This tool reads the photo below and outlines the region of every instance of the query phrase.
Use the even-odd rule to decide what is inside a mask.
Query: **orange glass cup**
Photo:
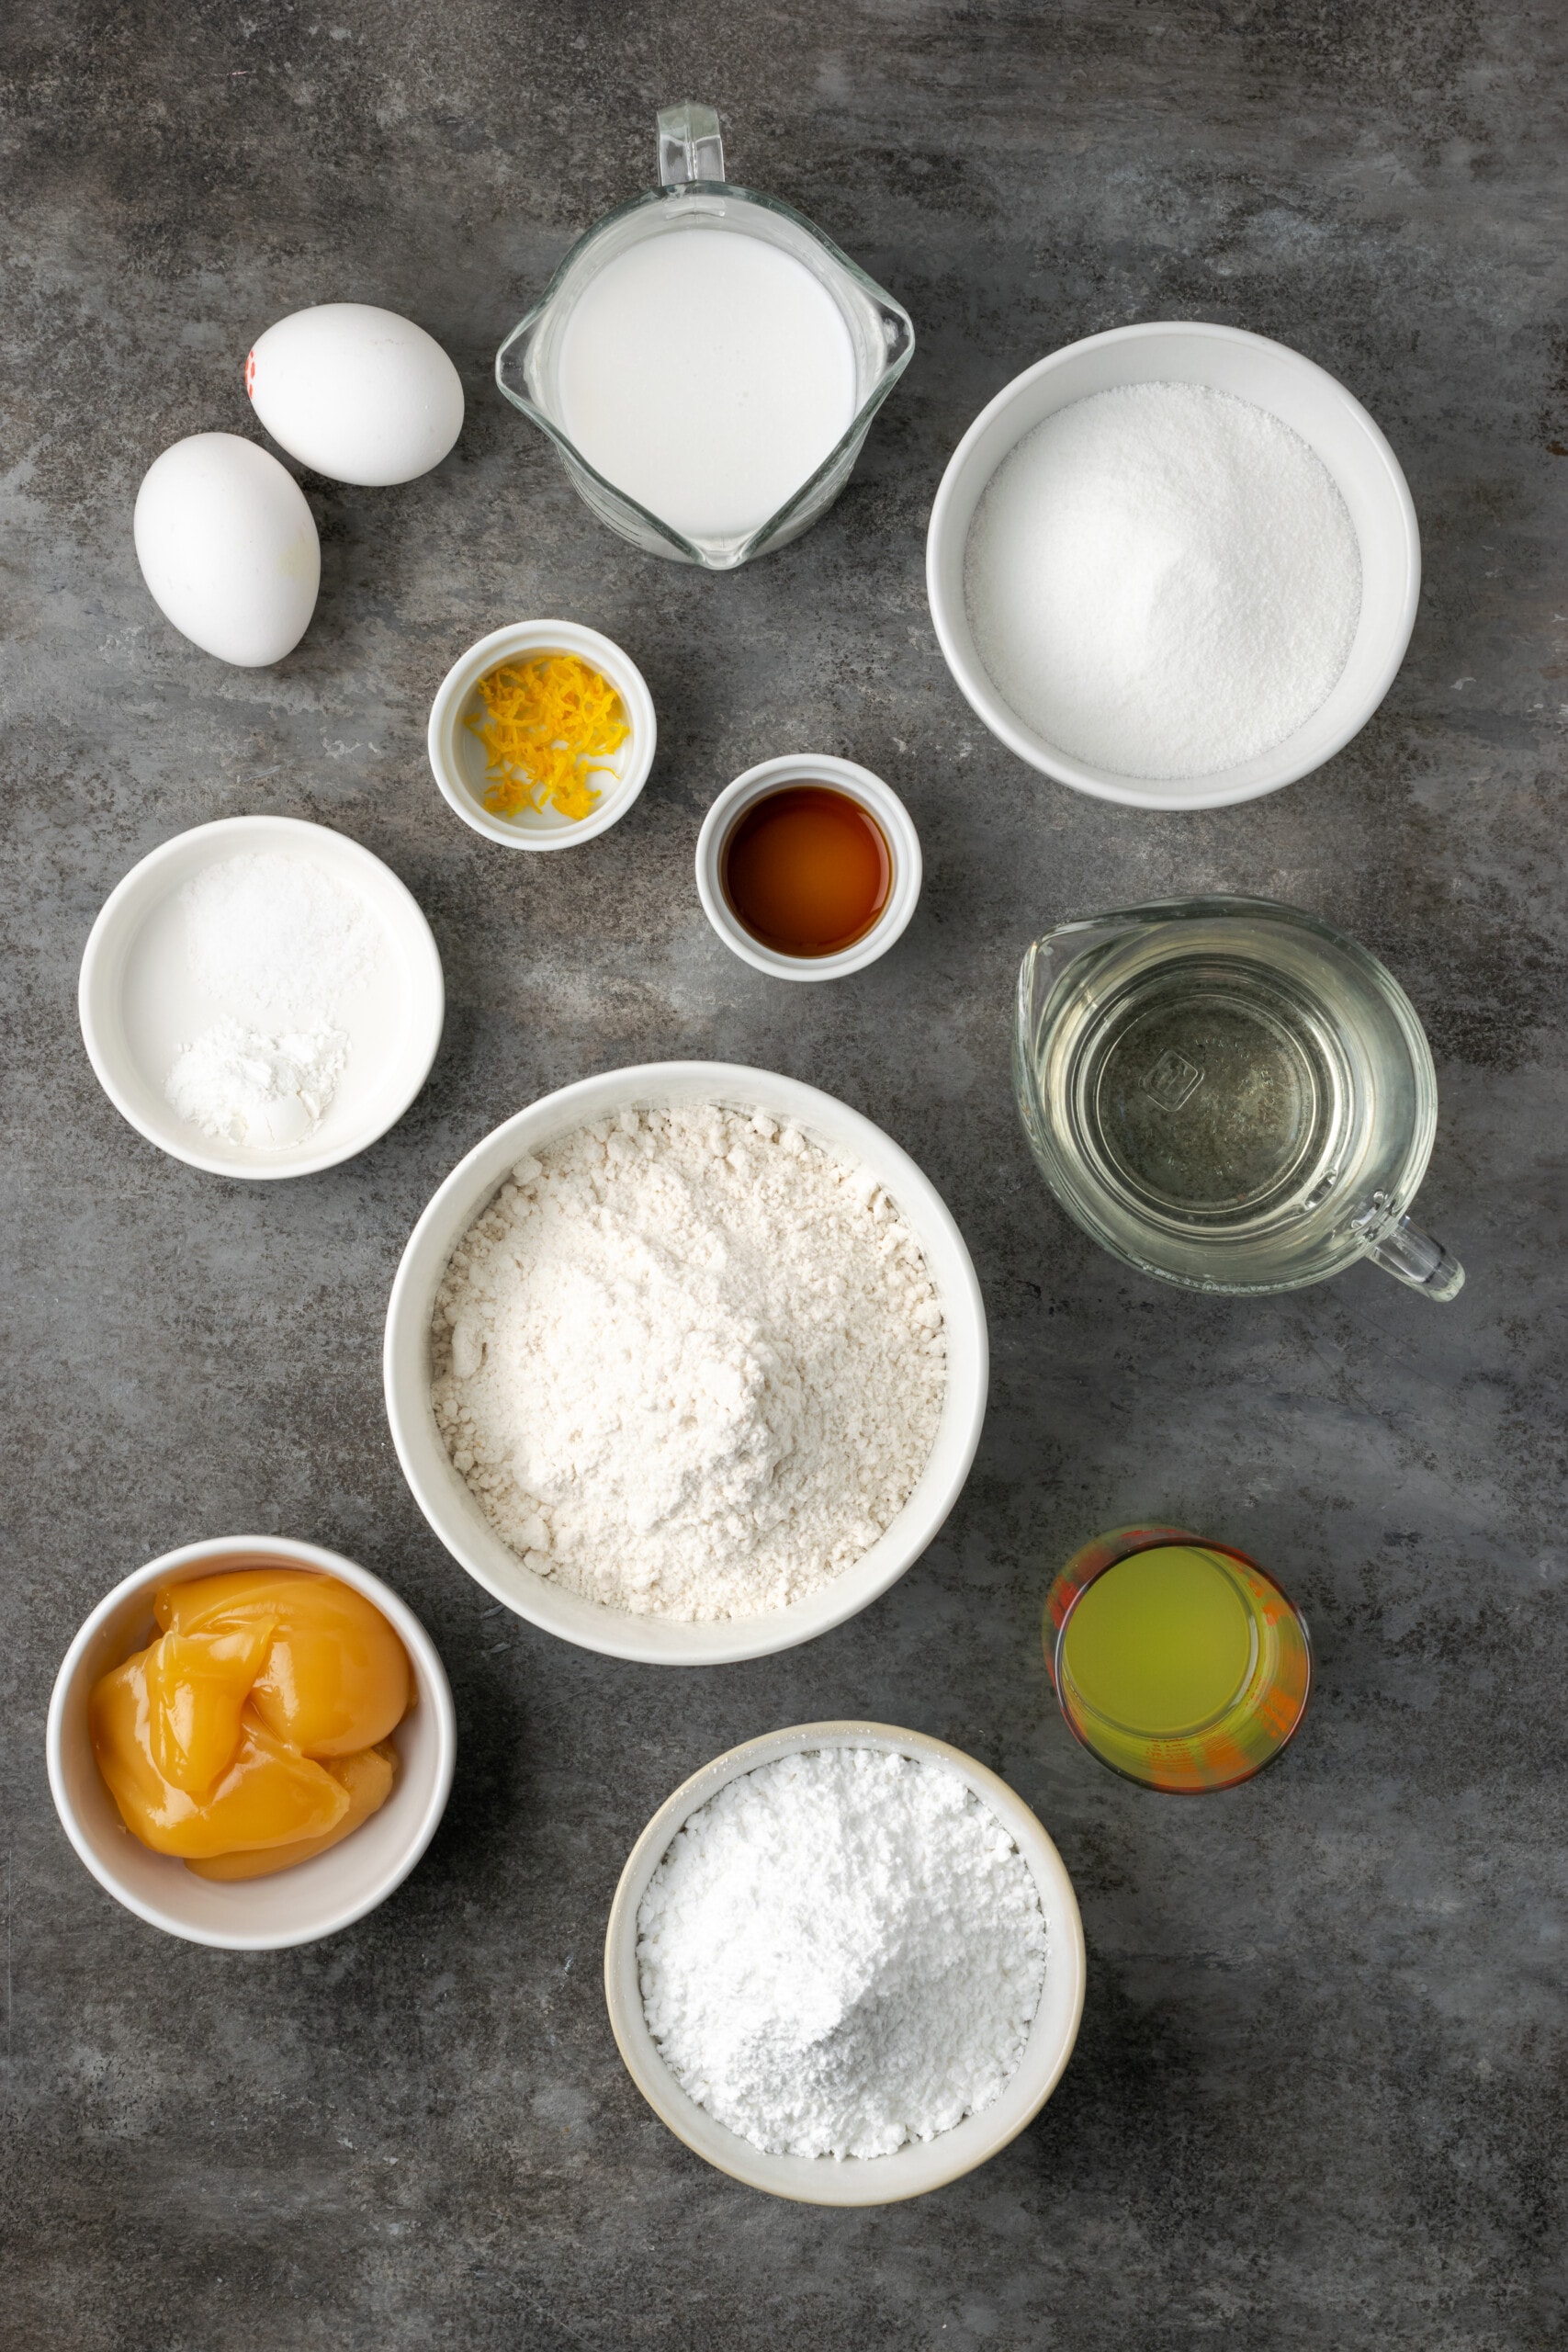
[[[1281,1752],[1299,1728],[1308,1702],[1314,1669],[1306,1622],[1271,1575],[1242,1551],[1169,1526],[1118,1528],[1084,1544],[1065,1566],[1049,1589],[1043,1631],[1046,1664],[1066,1724],[1082,1745],[1107,1767],[1141,1785],[1171,1793],[1193,1794],[1231,1787],[1254,1776]],[[1192,1555],[1209,1573],[1210,1604],[1220,1611],[1225,1638],[1218,1683],[1185,1721],[1173,1721],[1169,1708],[1147,1706],[1140,1722],[1137,1704],[1112,1701],[1081,1671],[1075,1677],[1068,1638],[1076,1610],[1100,1579],[1130,1559],[1172,1548]]]

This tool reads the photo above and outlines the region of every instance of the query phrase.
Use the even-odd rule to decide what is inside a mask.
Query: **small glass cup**
[[[1243,1552],[1172,1526],[1119,1528],[1083,1545],[1061,1570],[1049,1590],[1043,1630],[1046,1664],[1066,1723],[1081,1744],[1108,1768],[1140,1785],[1170,1793],[1193,1794],[1231,1787],[1254,1776],[1280,1753],[1302,1724],[1312,1685],[1312,1652],[1305,1621],[1272,1577]],[[1210,1689],[1186,1714],[1157,1689],[1145,1690],[1141,1723],[1121,1719],[1140,1710],[1108,1695],[1089,1661],[1070,1655],[1069,1632],[1085,1598],[1109,1573],[1141,1555],[1175,1550],[1195,1555],[1195,1574],[1208,1570],[1202,1600],[1206,1624],[1216,1635]],[[1136,1610],[1135,1587],[1128,1603]]]
[[[576,490],[595,514],[619,535],[644,551],[717,571],[729,571],[800,536],[831,506],[847,482],[872,421],[913,356],[915,337],[908,313],[809,220],[785,203],[728,182],[717,116],[711,107],[688,103],[660,111],[657,119],[660,187],[617,207],[589,230],[566,255],[542,297],[502,344],[496,357],[495,379],[503,396],[551,438]],[[805,266],[831,297],[850,334],[855,374],[855,412],[846,430],[820,465],[772,515],[749,531],[707,537],[684,532],[635,500],[590,464],[564,430],[558,376],[565,327],[577,300],[597,273],[626,249],[647,239],[699,228],[740,232],[781,248]]]

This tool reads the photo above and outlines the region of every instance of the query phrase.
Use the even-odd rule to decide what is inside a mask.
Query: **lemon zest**
[[[613,756],[631,732],[623,703],[612,683],[575,655],[560,654],[502,662],[478,682],[485,715],[468,714],[465,722],[485,746],[487,757],[486,810],[510,818],[551,806],[570,820],[588,816],[601,797],[590,778],[612,764]]]

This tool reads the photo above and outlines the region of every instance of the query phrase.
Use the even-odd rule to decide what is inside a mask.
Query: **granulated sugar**
[[[760,2149],[805,2156],[875,2157],[944,2132],[993,2103],[1017,2067],[1044,1984],[1047,1931],[1032,1871],[1006,1830],[953,1770],[933,1762],[863,1747],[791,1756],[731,1781],[685,1823],[649,1883],[639,1908],[637,1954],[644,2014],[665,2063],[690,2097]]]
[[[1355,530],[1336,482],[1308,443],[1263,408],[1201,385],[1159,382],[1117,388],[1079,401],[1043,421],[1001,463],[976,508],[965,555],[965,597],[977,653],[1004,701],[1046,741],[1075,759],[1129,776],[1176,780],[1213,774],[1278,745],[1318,709],[1344,670],[1359,614],[1360,562]]]
[[[306,857],[271,851],[239,854],[202,868],[180,893],[191,977],[237,1017],[285,1016],[307,1025],[327,1014],[341,994],[367,976],[383,945],[382,928],[360,895]]]
[[[499,1532],[534,1571],[614,1609],[692,1621],[761,1614],[818,1589],[872,1546],[904,1505],[930,1454],[945,1388],[942,1314],[918,1244],[873,1176],[768,1118],[706,1105],[621,1116],[579,1131],[520,1165],[453,1254],[433,1318],[434,1410],[452,1459]]]

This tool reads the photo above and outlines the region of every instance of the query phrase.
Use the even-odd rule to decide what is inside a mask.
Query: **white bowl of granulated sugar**
[[[954,680],[985,727],[1030,765],[1087,795],[1156,810],[1216,808],[1267,794],[1322,766],[1368,722],[1392,684],[1411,638],[1420,584],[1420,544],[1411,493],[1388,440],[1349,391],[1314,362],[1280,344],[1224,324],[1187,322],[1135,323],[1082,340],[1043,357],[1000,390],[959,442],[934,500],[926,550],[928,595],[937,639]]]
[[[905,2199],[944,2186],[988,2160],[1027,2127],[1060,2080],[1075,2044],[1085,1996],[1086,1951],[1075,1892],[1054,1842],[1013,1790],[973,1758],[931,1736],[877,1724],[837,1721],[776,1731],[718,1757],[679,1788],[656,1813],[628,1858],[611,1910],[604,1961],[608,2013],[626,2069],[654,2111],[695,2154],[750,2187],[805,2202],[859,2207]]]
[[[988,1386],[985,1310],[964,1240],[941,1196],[907,1153],[858,1112],[800,1081],[742,1066],[695,1062],[628,1067],[561,1089],[511,1118],[469,1153],[438,1190],[412,1233],[390,1294],[384,1348],[385,1393],[393,1441],[408,1483],[436,1535],[493,1599],[551,1633],[607,1655],[667,1665],[711,1665],[762,1656],[813,1638],[868,1606],[901,1576],[936,1536],[965,1482],[978,1440]]]

